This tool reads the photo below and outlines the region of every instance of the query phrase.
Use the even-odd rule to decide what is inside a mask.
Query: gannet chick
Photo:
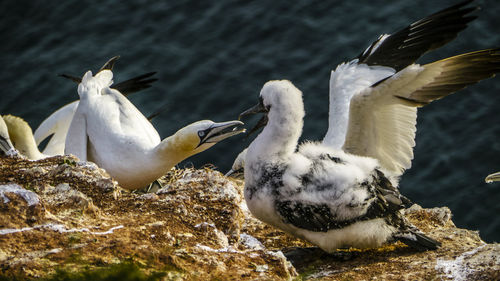
[[[327,252],[332,252],[341,247],[377,247],[388,241],[399,240],[419,250],[436,249],[440,243],[426,236],[415,227],[408,223],[399,210],[404,208],[402,196],[379,169],[378,161],[374,159],[351,155],[318,143],[304,143],[295,153],[302,130],[304,113],[302,94],[289,80],[267,82],[261,90],[259,104],[241,115],[264,112],[268,115],[268,122],[262,131],[249,146],[245,160],[245,198],[249,209],[257,218],[290,234],[309,241]]]
[[[12,143],[9,135],[8,128],[1,115],[0,118],[0,151],[4,154],[8,156],[17,155],[17,152]]]
[[[244,171],[244,166],[247,149],[244,149],[243,151],[239,153],[237,157],[234,161],[231,168],[225,175],[227,177],[231,176],[237,178],[243,175]]]
[[[49,156],[40,152],[37,145],[34,139],[32,130],[28,123],[24,120],[22,118],[10,115],[4,115],[3,118],[8,129],[8,133],[14,146],[21,154],[25,156],[31,160],[38,160]]]
[[[486,177],[485,180],[486,183],[491,183],[496,181],[500,181],[500,172],[496,172],[496,173],[491,174]]]
[[[340,247],[373,247],[394,238],[416,248],[429,249],[435,248],[438,244],[424,236],[408,225],[396,211],[403,208],[404,197],[399,194],[392,178],[399,175],[400,169],[406,167],[411,159],[415,132],[416,109],[479,81],[493,76],[500,71],[500,49],[490,49],[463,54],[423,65],[411,65],[391,76],[378,82],[353,96],[350,105],[346,139],[342,150],[319,144],[304,144],[294,153],[302,129],[303,105],[300,92],[288,81],[268,82],[262,90],[260,106],[239,115],[260,111],[268,112],[269,123],[249,147],[245,159],[245,193],[248,207],[256,217],[287,232],[307,240],[327,251]]]
[[[466,28],[468,23],[477,17],[468,15],[478,9],[474,7],[465,7],[473,1],[468,0],[435,13],[419,20],[392,34],[383,34],[355,59],[339,65],[331,72],[329,94],[329,126],[322,143],[336,149],[341,149],[344,145],[347,132],[350,102],[353,96],[368,88],[375,83],[391,76],[413,63],[424,54],[440,47],[453,40],[459,32]],[[393,169],[393,183],[396,183],[396,176],[401,174],[404,169]],[[242,160],[239,155],[232,165],[241,165]],[[411,163],[406,163],[405,168],[409,168]],[[411,161],[413,155],[408,155]],[[377,155],[364,155],[373,157]]]
[[[57,110],[47,117],[38,127],[35,131],[34,136],[37,145],[40,145],[43,141],[49,137],[51,137],[47,143],[43,151],[44,155],[49,156],[60,155],[64,154],[64,147],[67,133],[79,101],[77,100],[66,105]],[[113,85],[111,87],[118,90],[126,96],[151,87],[151,83],[158,79],[152,77],[156,72],[149,72]],[[115,56],[110,59],[101,67],[99,71],[107,69],[111,70],[119,56]],[[77,83],[81,83],[81,78],[65,74],[61,74],[60,76],[67,78]]]
[[[208,120],[198,121],[179,130],[173,135],[161,141],[158,133],[142,113],[125,97],[118,91],[109,87],[112,82],[113,73],[108,70],[104,70],[93,76],[90,71],[85,74],[78,88],[80,102],[71,123],[65,145],[65,153],[73,154],[83,160],[92,161],[105,170],[124,188],[132,190],[142,188],[146,186],[163,175],[179,162],[195,154],[202,152],[221,140],[240,133],[245,130],[237,128],[244,123],[237,121],[217,123]]]

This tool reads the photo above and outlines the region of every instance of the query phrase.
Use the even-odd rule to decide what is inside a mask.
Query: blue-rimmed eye
[[[200,138],[205,136],[205,132],[204,131],[200,131],[199,130],[198,135]]]

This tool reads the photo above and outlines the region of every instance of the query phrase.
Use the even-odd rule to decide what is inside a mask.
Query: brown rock
[[[262,223],[251,216],[246,208],[243,196],[243,181],[229,179],[213,169],[173,169],[159,181],[163,187],[157,193],[143,194],[122,190],[105,171],[90,163],[82,162],[72,156],[59,156],[36,161],[29,161],[22,159],[0,158],[0,270],[6,276],[45,277],[55,272],[55,268],[76,272],[86,268],[99,268],[129,260],[140,265],[144,271],[166,271],[167,278],[184,280],[199,279],[242,280],[288,280],[300,274],[301,279],[348,280],[388,280],[455,279],[469,280],[498,279],[500,249],[498,244],[485,244],[476,232],[456,228],[451,219],[451,213],[448,208],[423,209],[416,205],[406,211],[407,217],[425,232],[444,243],[440,249],[424,253],[416,252],[402,244],[393,244],[377,249],[345,249],[329,255],[308,244]]]

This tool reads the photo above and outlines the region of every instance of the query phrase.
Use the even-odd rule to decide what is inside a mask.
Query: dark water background
[[[75,85],[56,76],[63,72],[80,76],[88,69],[96,70],[111,56],[122,55],[115,67],[115,82],[146,72],[157,71],[158,82],[146,92],[131,97],[132,101],[146,116],[164,106],[164,112],[152,121],[162,137],[167,137],[183,126],[201,119],[224,121],[236,119],[241,111],[256,103],[258,93],[265,82],[272,79],[289,79],[305,93],[306,115],[303,139],[321,140],[327,128],[329,74],[337,64],[355,57],[382,33],[390,33],[418,19],[458,2],[453,0],[439,1],[422,0],[412,1],[365,0],[361,1],[151,1],[69,1],[3,0],[0,5],[0,90],[0,114],[12,114],[23,117],[35,129],[51,112],[78,98]],[[486,241],[500,241],[500,184],[484,184],[484,176],[500,169],[500,77],[482,82],[419,110],[414,165],[404,176],[400,185],[402,192],[424,207],[448,206],[452,209],[457,226],[479,230]],[[500,46],[500,2],[476,1],[482,8],[477,19],[450,44],[422,58],[419,62],[426,62],[474,50]],[[234,158],[250,142],[237,135],[184,162],[180,166],[192,163],[196,168],[211,162],[224,172],[229,168]]]

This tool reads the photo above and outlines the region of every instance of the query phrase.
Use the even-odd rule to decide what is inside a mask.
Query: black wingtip
[[[115,62],[121,57],[118,55],[111,58],[100,68],[98,72],[102,71],[103,70],[113,70],[113,69]]]
[[[398,71],[413,63],[424,54],[440,47],[446,44],[456,38],[458,34],[469,25],[467,24],[478,17],[469,14],[479,9],[479,7],[466,7],[475,0],[468,0],[444,9],[421,19],[394,33],[382,40],[379,39],[370,45],[368,49],[363,52],[357,57],[360,63],[365,63],[369,65],[379,65],[391,67]]]
[[[418,231],[410,231],[409,233],[403,234],[396,236],[397,239],[405,244],[418,251],[422,251],[435,250],[441,246],[441,242],[429,237],[422,233]]]
[[[137,92],[141,90],[146,89],[152,86],[151,84],[159,79],[155,78],[151,78],[152,76],[156,74],[156,72],[150,72],[143,74],[133,78],[127,80],[116,84],[111,87],[119,91],[126,96],[133,93]]]
[[[58,74],[59,77],[62,77],[70,80],[77,83],[81,83],[81,78],[67,74]]]

